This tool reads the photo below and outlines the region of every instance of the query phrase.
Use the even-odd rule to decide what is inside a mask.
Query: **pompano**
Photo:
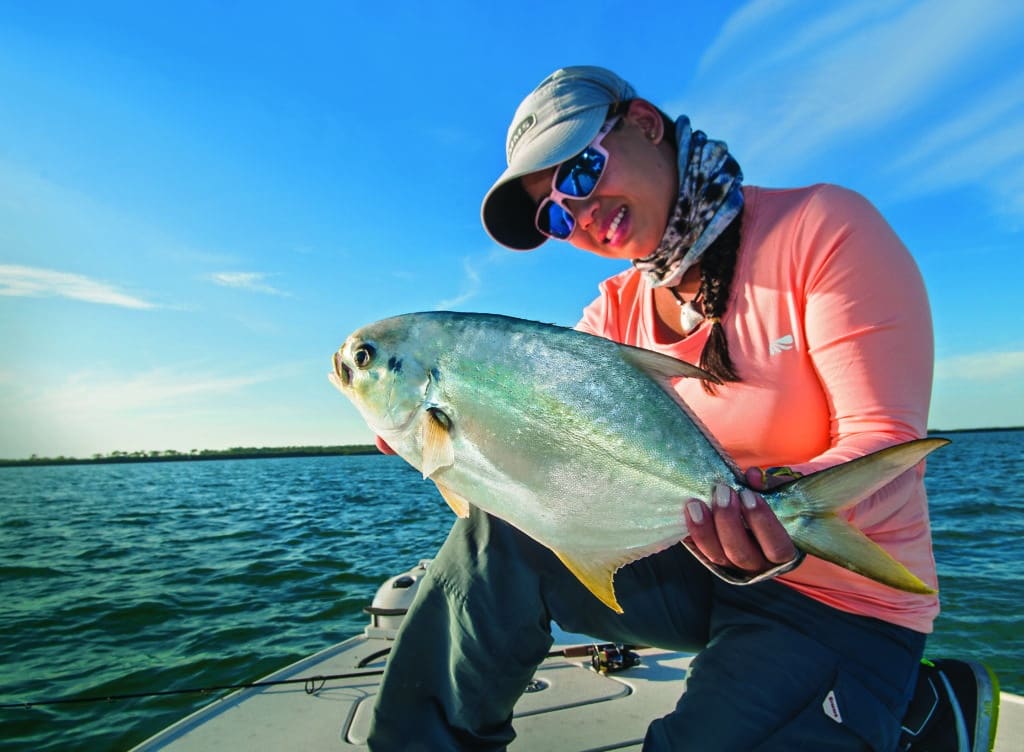
[[[557,326],[490,314],[434,312],[400,315],[364,327],[351,334],[334,357],[330,379],[355,405],[371,429],[436,486],[457,515],[467,516],[471,504],[508,522],[549,548],[606,605],[621,614],[612,579],[618,568],[674,545],[688,534],[682,507],[687,498],[710,499],[713,487],[721,482],[738,489],[745,485],[743,475],[670,386],[677,377],[710,377],[700,369],[667,356]],[[800,549],[900,590],[922,593],[935,592],[890,555],[835,513],[862,500],[914,466],[948,440],[919,438],[812,474],[762,494]]]

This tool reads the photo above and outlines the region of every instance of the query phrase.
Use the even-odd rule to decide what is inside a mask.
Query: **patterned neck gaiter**
[[[682,116],[676,122],[680,183],[679,196],[663,237],[657,249],[651,255],[633,261],[634,266],[645,274],[653,287],[676,285],[687,270],[697,262],[708,247],[742,211],[743,202],[741,169],[723,141],[709,140],[703,131],[692,131],[688,117]]]

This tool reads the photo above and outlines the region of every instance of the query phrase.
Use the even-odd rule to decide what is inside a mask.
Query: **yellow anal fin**
[[[469,516],[470,512],[470,505],[468,501],[445,486],[435,481],[435,484],[442,496],[456,515],[461,518],[465,518]]]
[[[423,452],[422,473],[424,478],[431,478],[435,472],[454,465],[454,450],[450,433],[451,424],[446,415],[438,410],[431,409],[424,412],[422,420],[423,442]]]
[[[617,563],[590,561],[584,563],[573,559],[558,551],[553,551],[571,573],[603,603],[617,613],[623,613],[623,609],[618,602],[615,595],[613,582],[614,572],[622,565]]]

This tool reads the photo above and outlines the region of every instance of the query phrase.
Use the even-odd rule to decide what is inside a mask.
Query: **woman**
[[[507,247],[527,251],[554,237],[588,252],[631,262],[631,268],[605,281],[578,326],[584,331],[698,363],[723,383],[680,382],[678,392],[741,467],[749,467],[748,483],[761,488],[925,434],[933,361],[930,315],[922,280],[907,250],[872,206],[853,192],[827,185],[785,191],[743,187],[741,171],[725,145],[691,129],[685,116],[674,123],[610,70],[576,66],[549,75],[521,104],[508,132],[508,167],[484,199],[481,218],[490,236]],[[720,487],[711,506],[680,498],[690,535],[681,545],[626,567],[615,576],[625,614],[616,615],[597,602],[550,553],[508,526],[479,512],[457,522],[424,582],[389,661],[370,738],[371,749],[500,749],[511,740],[511,708],[550,645],[549,622],[611,640],[699,651],[676,711],[650,724],[644,749],[745,750],[934,748],[954,731],[955,702],[944,689],[941,702],[907,710],[919,682],[923,699],[947,677],[963,687],[969,739],[950,738],[948,749],[988,749],[988,718],[971,710],[991,695],[987,671],[978,665],[950,662],[918,672],[924,644],[938,610],[937,596],[899,592],[813,557],[803,558],[760,495]],[[922,468],[899,479],[847,512],[849,520],[931,586],[936,586]]]

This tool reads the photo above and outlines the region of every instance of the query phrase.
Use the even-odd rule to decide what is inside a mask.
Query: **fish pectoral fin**
[[[461,518],[465,518],[469,516],[470,512],[470,503],[447,487],[435,481],[435,484],[442,496],[456,515]]]
[[[791,531],[791,536],[796,545],[806,552],[892,587],[906,592],[928,594],[937,592],[895,559],[884,549],[845,520],[832,515],[817,517],[804,517],[798,527]]]
[[[430,478],[433,474],[454,464],[454,451],[450,432],[451,422],[442,412],[435,410],[427,410],[424,414],[422,427],[423,435],[423,452],[422,473],[424,478]]]
[[[713,375],[696,366],[664,354],[641,348],[619,344],[619,350],[623,359],[656,381],[684,377],[705,379],[715,383],[721,383],[719,379]]]
[[[589,557],[586,561],[572,558],[568,555],[558,551],[554,552],[570,572],[596,597],[603,603],[617,613],[624,613],[615,596],[613,580],[615,571],[623,565],[632,561],[632,557],[623,557],[623,561],[615,560],[597,560]]]

